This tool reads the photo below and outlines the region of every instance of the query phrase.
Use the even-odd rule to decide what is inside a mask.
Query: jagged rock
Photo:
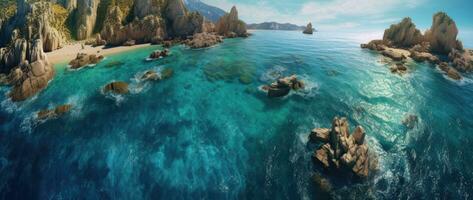
[[[419,52],[421,53],[426,52],[424,53],[429,53],[431,52],[430,47],[430,43],[428,42],[422,42],[422,43],[415,45],[409,50],[412,51]]]
[[[304,83],[300,80],[298,80],[296,75],[291,75],[293,76],[286,77],[279,79],[275,82],[270,85],[264,85],[262,89],[266,91],[267,91],[268,97],[281,97],[285,96],[289,93],[291,89],[294,90],[304,89]]]
[[[313,34],[313,30],[312,23],[309,23],[306,27],[303,32],[305,34]]]
[[[212,33],[216,31],[216,27],[214,23],[207,21],[204,20],[203,27],[203,32],[208,33]]]
[[[322,128],[316,128],[312,130],[310,135],[309,136],[311,141],[327,142],[329,141],[330,131],[331,131],[330,129]]]
[[[233,6],[229,14],[226,14],[220,18],[216,25],[216,32],[220,35],[231,38],[234,37],[247,37],[248,35],[246,28],[246,24],[238,18],[238,12],[235,6]]]
[[[156,71],[152,70],[148,70],[150,71],[147,71],[142,75],[141,80],[144,81],[152,81],[150,80],[155,81],[160,80],[161,78]]]
[[[386,43],[389,43],[389,41],[379,40],[373,40],[366,44],[360,44],[361,48],[365,48],[376,51],[381,51],[385,50],[386,46],[390,46]]]
[[[402,75],[407,73],[407,68],[404,64],[400,63],[396,63],[390,67],[390,71],[393,73],[397,74]]]
[[[455,80],[461,80],[462,78],[462,77],[458,71],[448,65],[448,63],[443,62],[438,65],[441,70],[445,72],[447,76]]]
[[[103,92],[106,93],[113,92],[111,93],[120,94],[127,94],[129,91],[128,87],[128,83],[120,81],[116,81],[118,82],[112,82],[108,84],[103,88]]]
[[[203,48],[212,46],[219,43],[223,42],[223,38],[222,37],[215,34],[209,33],[196,33],[192,38],[192,40],[187,41],[186,44],[192,48]]]
[[[122,12],[118,6],[114,6],[108,11],[101,34],[102,38],[107,41],[107,44],[114,46],[122,45],[128,41],[133,40],[138,44],[143,43],[158,43],[163,40],[166,36],[166,24],[164,20],[159,16],[151,15],[146,16],[142,18],[137,18],[131,22],[124,26],[122,26],[121,20],[123,16]],[[142,1],[136,1],[137,3]]]
[[[55,109],[49,110],[42,110],[37,113],[37,119],[40,120],[46,120],[58,117],[63,115],[70,111],[73,105],[67,104],[56,107]]]
[[[449,59],[452,63],[453,67],[462,72],[472,72],[473,70],[473,50],[466,49],[464,50],[459,50],[453,49],[449,54]]]
[[[457,41],[458,30],[454,21],[445,13],[440,12],[433,15],[433,22],[431,27],[425,34],[426,41],[430,42],[431,47],[431,51],[442,54],[446,54],[450,53],[454,49],[461,49],[462,47],[461,42]]]
[[[383,40],[388,41],[390,41],[393,46],[398,47],[411,47],[422,42],[422,33],[416,28],[415,24],[413,24],[411,19],[408,17],[402,20],[399,24],[393,24],[390,28],[385,30],[383,37]]]
[[[75,26],[76,30],[76,36],[78,40],[88,39],[87,38],[92,35],[94,27],[95,27],[97,16],[97,11],[100,1],[101,0],[77,0],[77,4],[76,15],[77,18]]]
[[[70,68],[73,69],[78,69],[91,64],[96,64],[102,60],[103,58],[103,56],[102,55],[98,55],[98,56],[94,54],[89,55],[84,53],[78,53],[75,59],[69,62]]]
[[[172,36],[183,37],[196,34],[203,31],[204,17],[197,12],[188,12],[182,0],[168,0],[167,6],[165,12],[166,19],[172,24],[172,29],[168,30]]]
[[[170,53],[168,49],[164,49],[163,51],[157,50],[152,52],[149,57],[151,59],[156,59],[169,56],[169,52]]]
[[[381,50],[382,55],[383,55],[392,59],[395,61],[402,61],[406,59],[410,56],[410,52],[406,50],[400,49],[390,48],[386,47],[382,52]]]
[[[329,169],[340,170],[351,169],[352,172],[359,177],[365,178],[377,170],[377,165],[378,163],[376,154],[370,154],[368,147],[364,140],[365,136],[365,132],[361,126],[358,126],[350,136],[349,131],[349,125],[346,118],[339,118],[335,117],[332,123],[332,128],[330,129],[318,129],[318,132],[324,133],[323,136],[329,130],[329,138],[320,148],[316,150],[313,156],[315,160],[322,164],[323,167]]]
[[[418,62],[422,62],[427,61],[434,64],[438,64],[440,61],[438,57],[431,54],[432,53],[423,52],[419,52],[411,50],[410,53],[410,57],[414,60]]]

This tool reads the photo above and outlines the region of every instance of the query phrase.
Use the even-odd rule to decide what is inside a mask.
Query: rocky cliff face
[[[461,42],[457,40],[458,30],[454,21],[445,13],[441,12],[435,14],[433,18],[433,23],[430,29],[426,31],[425,36],[426,40],[430,42],[431,50],[437,53],[444,54],[448,54],[454,49],[461,49],[462,47]]]
[[[388,41],[393,45],[397,47],[411,47],[422,42],[423,37],[421,32],[417,29],[414,23],[412,23],[411,19],[407,17],[402,20],[399,24],[393,24],[390,28],[385,30],[383,38],[383,40]]]
[[[226,37],[244,37],[248,36],[246,25],[243,21],[239,20],[238,16],[238,12],[235,6],[233,6],[229,14],[227,14],[220,18],[216,25],[216,32],[220,35],[222,35]]]
[[[179,37],[191,36],[193,34],[202,32],[203,26],[204,21],[203,16],[196,12],[189,13],[182,0],[168,0],[165,12],[165,16],[168,22],[172,26],[168,30],[168,34]]]
[[[87,39],[89,37],[93,34],[93,30],[95,26],[97,17],[97,11],[100,1],[101,0],[77,0],[77,9],[75,14],[76,18],[76,26],[75,24],[76,32],[76,38],[79,40]]]

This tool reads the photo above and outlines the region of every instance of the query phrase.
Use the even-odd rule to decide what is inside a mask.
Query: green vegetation
[[[67,24],[67,20],[69,16],[69,13],[67,9],[62,6],[58,4],[53,4],[52,7],[53,14],[54,16],[51,22],[51,25],[55,28],[67,38],[64,39],[69,40],[71,39],[71,33],[70,28]]]

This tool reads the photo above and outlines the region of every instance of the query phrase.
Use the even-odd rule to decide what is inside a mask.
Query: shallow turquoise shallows
[[[75,71],[68,70],[65,64],[56,66],[56,75],[47,88],[32,99],[19,103],[13,103],[2,95],[0,113],[0,199],[312,199],[318,197],[310,178],[315,173],[327,174],[311,159],[314,147],[307,144],[309,131],[316,127],[329,127],[334,116],[347,116],[352,129],[359,124],[365,128],[371,149],[380,155],[380,172],[372,179],[364,182],[344,181],[344,177],[327,176],[334,186],[334,197],[362,199],[370,198],[387,199],[467,199],[473,197],[473,81],[471,75],[458,82],[449,79],[432,65],[408,62],[409,74],[402,77],[389,72],[389,63],[378,54],[359,48],[359,40],[322,32],[311,36],[296,32],[255,31],[248,39],[229,39],[214,48],[194,50],[181,46],[171,47],[171,56],[153,61],[144,60],[152,51],[163,47],[154,46],[110,56],[95,66]],[[270,83],[278,76],[296,74],[306,83],[306,88],[281,99],[269,99],[258,89],[261,85]],[[52,108],[63,104],[73,104],[73,111],[59,118],[39,123],[35,118],[37,110]],[[159,71],[171,67],[174,71],[172,78],[158,82],[140,82],[139,77],[148,69]],[[130,83],[130,95],[104,95],[100,88],[112,81],[124,81]],[[412,130],[407,128],[401,122],[408,115],[418,115],[419,121]],[[7,94],[9,87],[1,87],[1,94]]]

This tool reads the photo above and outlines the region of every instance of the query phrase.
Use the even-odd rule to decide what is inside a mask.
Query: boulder
[[[313,34],[313,30],[312,23],[309,23],[306,27],[303,32],[305,34]]]
[[[398,75],[403,75],[407,73],[407,68],[404,64],[400,63],[396,63],[390,67],[390,68],[391,73],[400,74]]]
[[[116,81],[118,82],[112,82],[108,84],[103,88],[103,92],[106,93],[113,92],[111,93],[118,94],[125,94],[129,93],[128,84],[128,83],[120,81]]]
[[[455,22],[445,13],[440,12],[433,15],[433,22],[431,27],[425,34],[425,39],[430,43],[431,47],[431,51],[441,54],[445,54],[446,55],[452,51],[452,49],[461,49],[462,47],[461,42],[457,41],[458,30]]]
[[[438,57],[431,54],[432,53],[424,52],[420,52],[412,50],[410,52],[410,56],[413,60],[418,62],[422,62],[426,61],[431,63],[434,64],[438,64],[440,61]]]
[[[156,71],[152,70],[149,70],[144,73],[140,79],[143,81],[156,81],[161,79],[161,78]]]
[[[401,49],[389,48],[385,48],[382,52],[381,50],[382,55],[383,55],[390,58],[395,61],[402,61],[406,59],[410,56],[410,53],[408,51]]]
[[[42,110],[37,113],[37,119],[40,120],[46,120],[58,117],[63,115],[70,111],[73,105],[67,104],[64,105],[58,106],[54,109],[50,110]]]
[[[360,44],[361,48],[365,48],[376,51],[381,51],[385,50],[386,47],[389,46],[389,41],[379,40],[373,40],[366,44]]]
[[[149,57],[151,59],[156,59],[169,56],[169,50],[167,49],[162,50],[164,51],[157,50],[152,52]]]
[[[402,124],[408,128],[409,129],[413,129],[418,122],[418,117],[415,115],[410,114],[410,115],[407,116],[403,119]]]
[[[448,63],[443,62],[438,65],[440,69],[446,73],[446,75],[452,79],[457,80],[461,80],[462,78],[462,77],[459,72],[452,67],[449,66]]]
[[[389,29],[386,29],[383,36],[383,40],[386,41],[390,41],[391,44],[395,47],[401,48],[404,47],[411,47],[418,44],[422,42],[423,37],[421,32],[417,29],[415,25],[409,17],[403,19],[400,23],[391,25]]]
[[[246,27],[246,24],[238,18],[238,12],[235,6],[233,6],[230,12],[231,13],[226,14],[220,18],[216,24],[215,29],[217,33],[218,34],[228,38],[237,37],[247,37],[248,35]]]
[[[275,82],[270,85],[266,85],[261,88],[265,91],[267,91],[268,97],[282,97],[288,95],[291,90],[296,90],[303,89],[304,87],[304,83],[300,80],[298,80],[296,75],[291,75],[293,76],[290,76],[279,79]]]
[[[192,38],[192,40],[187,41],[186,44],[187,45],[192,48],[196,49],[197,48],[203,48],[212,46],[219,43],[223,42],[223,38],[222,37],[212,33],[196,33]]]
[[[69,64],[71,69],[78,69],[91,64],[96,64],[100,62],[104,57],[100,55],[98,56],[94,54],[90,54],[90,55],[83,53],[78,53],[75,59],[70,61]]]

